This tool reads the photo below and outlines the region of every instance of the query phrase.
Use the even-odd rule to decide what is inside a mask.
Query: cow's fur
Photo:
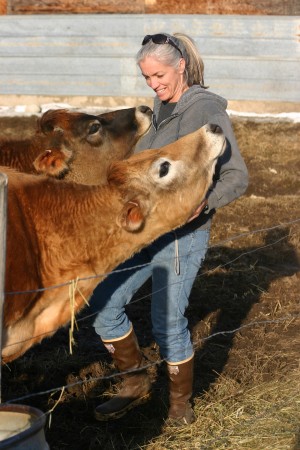
[[[107,168],[112,161],[127,158],[133,151],[134,147],[141,136],[149,129],[152,110],[144,105],[136,108],[128,108],[101,114],[96,116],[80,112],[72,112],[65,110],[50,110],[44,113],[37,123],[37,132],[32,138],[22,139],[6,139],[0,140],[0,165],[8,166],[27,173],[41,173],[69,181],[74,181],[86,184],[100,184],[105,181]]]
[[[203,199],[211,183],[216,160],[223,150],[225,139],[220,129],[207,125],[196,132],[158,150],[147,150],[122,161],[113,162],[108,173],[108,184],[103,186],[88,186],[56,180],[51,178],[17,173],[8,168],[8,218],[6,280],[6,296],[4,306],[3,345],[3,362],[9,362],[23,354],[27,349],[70,321],[71,314],[68,282],[80,277],[75,298],[75,314],[85,305],[82,295],[89,298],[98,282],[119,264],[161,235],[185,223],[193,211]]]

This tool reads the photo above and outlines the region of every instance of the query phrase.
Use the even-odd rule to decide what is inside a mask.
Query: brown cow
[[[96,116],[80,112],[72,112],[65,110],[48,110],[38,121],[37,134],[30,139],[16,140],[7,139],[0,141],[0,165],[5,165],[27,173],[42,173],[70,181],[74,181],[86,184],[99,184],[106,180],[106,169],[113,160],[126,158],[131,154],[138,139],[149,129],[152,111],[146,106],[140,106],[136,108],[128,108],[106,113]]]
[[[80,276],[75,294],[74,307],[75,315],[85,304],[83,297],[89,298],[98,283],[119,264],[161,235],[185,223],[193,211],[203,199],[211,182],[216,161],[223,150],[225,140],[220,128],[214,125],[206,125],[199,130],[157,150],[148,150],[132,156],[127,160],[113,162],[108,173],[108,184],[101,186],[88,186],[56,180],[51,178],[17,173],[9,169],[4,170],[8,175],[8,218],[6,280],[6,296],[4,306],[3,343],[3,362],[9,362],[20,356],[34,344],[51,335],[60,327],[67,324],[71,319],[70,296],[70,282]]]

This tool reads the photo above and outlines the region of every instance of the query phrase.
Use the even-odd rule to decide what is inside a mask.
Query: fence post
[[[4,293],[5,287],[5,276],[6,254],[6,236],[7,214],[7,188],[8,180],[6,174],[0,172],[0,404],[2,401],[2,384],[1,367],[2,361],[1,357],[2,349],[2,338],[3,316]]]

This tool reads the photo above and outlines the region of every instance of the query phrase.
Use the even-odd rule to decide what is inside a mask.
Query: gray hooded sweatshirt
[[[207,195],[208,204],[208,208],[189,224],[185,225],[194,228],[205,228],[209,227],[212,216],[217,209],[231,202],[239,197],[245,192],[248,185],[248,173],[247,168],[239,150],[238,145],[231,124],[230,120],[226,112],[227,105],[227,101],[223,98],[197,85],[193,85],[186,91],[182,95],[170,116],[164,120],[157,126],[157,119],[162,102],[156,96],[154,102],[152,125],[148,132],[137,144],[135,151],[136,153],[146,149],[159,148],[175,141],[181,137],[193,132],[208,123],[219,125],[222,129],[227,139],[227,146],[224,153],[218,160],[212,185]]]

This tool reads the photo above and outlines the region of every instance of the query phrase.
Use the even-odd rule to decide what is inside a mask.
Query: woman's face
[[[149,56],[139,62],[139,66],[148,86],[152,88],[161,101],[174,103],[178,101],[183,93],[188,87],[184,79],[185,60],[181,58],[178,69],[162,63],[152,56]]]

